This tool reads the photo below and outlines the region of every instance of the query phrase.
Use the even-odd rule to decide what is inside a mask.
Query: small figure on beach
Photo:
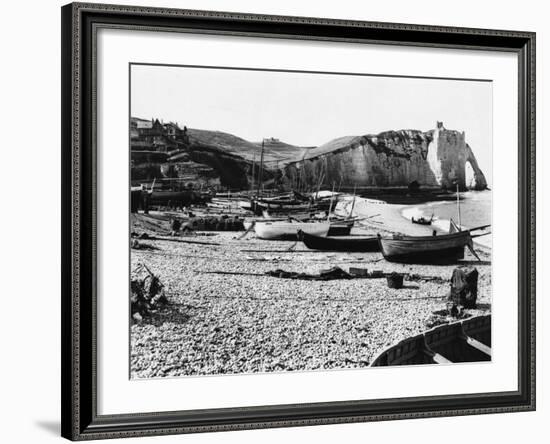
[[[179,219],[175,218],[174,218],[171,223],[171,236],[175,236],[178,235],[181,228],[182,223]]]

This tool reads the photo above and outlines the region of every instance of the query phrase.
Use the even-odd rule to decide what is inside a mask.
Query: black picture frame
[[[72,440],[109,438],[322,424],[524,411],[535,410],[535,33],[525,32],[295,17],[275,16],[78,3],[72,3],[62,7],[62,79],[62,375],[62,436]],[[306,39],[513,52],[517,55],[519,70],[519,137],[518,141],[519,181],[518,185],[519,249],[518,390],[509,392],[477,393],[458,395],[250,407],[101,416],[97,414],[97,394],[95,366],[96,310],[96,219],[95,72],[95,32],[99,27],[209,33],[280,38]]]

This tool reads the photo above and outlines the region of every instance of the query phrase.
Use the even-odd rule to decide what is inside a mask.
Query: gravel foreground
[[[367,367],[379,352],[401,340],[429,329],[440,311],[445,310],[450,278],[455,265],[445,266],[396,264],[385,261],[380,253],[345,253],[313,252],[298,242],[294,252],[285,252],[294,242],[258,240],[250,233],[243,239],[237,239],[243,233],[233,232],[219,232],[212,236],[181,237],[193,241],[219,243],[219,246],[181,243],[167,240],[142,241],[156,249],[131,250],[131,269],[144,262],[165,286],[169,305],[141,322],[131,325],[131,378],[142,378],[287,371],[322,370]],[[291,280],[266,276],[210,274],[205,272],[229,272],[262,274],[275,269],[312,273],[338,265],[345,270],[354,267],[440,277],[445,283],[429,281],[405,281],[404,289],[389,289],[385,279],[365,279],[322,281]],[[483,262],[477,262],[467,250],[464,263],[473,264],[479,271],[478,294],[478,309],[466,311],[471,315],[491,313],[491,268],[489,251],[477,250]],[[266,250],[261,252],[248,252],[242,250]]]

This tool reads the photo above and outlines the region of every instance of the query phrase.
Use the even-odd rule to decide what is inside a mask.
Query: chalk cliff
[[[284,169],[283,181],[290,187],[307,184],[308,188],[315,188],[319,186],[330,187],[333,183],[342,187],[374,188],[419,186],[431,188],[454,189],[457,182],[461,189],[470,188],[483,191],[488,185],[470,146],[466,143],[465,132],[445,129],[442,123],[438,122],[435,129],[425,132],[414,130],[387,131],[379,134],[339,138],[319,147],[310,150],[303,161],[290,162]]]
[[[334,183],[341,189],[393,188],[397,187],[410,188],[455,189],[457,182],[461,189],[484,190],[487,186],[487,182],[469,145],[464,132],[445,129],[442,122],[437,122],[436,128],[428,131],[412,130],[387,131],[374,135],[340,137],[318,147],[298,147],[270,137],[262,142],[250,142],[237,136],[222,132],[187,128],[181,129],[174,123],[165,124],[157,119],[148,120],[131,118],[131,141],[132,179],[135,183],[164,178],[176,178],[209,186],[220,186],[233,189],[246,189],[257,183],[261,167],[264,188],[308,189],[331,188]]]

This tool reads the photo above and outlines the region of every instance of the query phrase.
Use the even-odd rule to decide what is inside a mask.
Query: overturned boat
[[[377,236],[369,237],[356,237],[352,236],[348,237],[324,237],[300,231],[298,234],[298,238],[303,241],[306,246],[310,249],[328,251],[351,252],[379,252],[379,244]]]

